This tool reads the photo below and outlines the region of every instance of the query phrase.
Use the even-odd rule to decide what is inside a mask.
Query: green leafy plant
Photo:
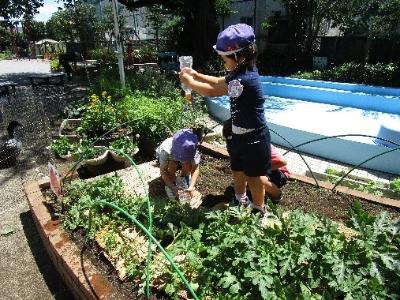
[[[351,179],[349,174],[349,178],[345,178],[341,181],[341,185],[357,190],[372,194],[379,196],[384,196],[382,190],[385,189],[385,184],[381,182],[370,180],[367,182],[360,182],[356,180]],[[345,170],[338,170],[332,167],[328,167],[325,171],[328,181],[334,184],[343,176],[349,171]]]
[[[116,127],[119,123],[118,118],[119,113],[111,101],[112,97],[108,95],[106,91],[103,91],[100,96],[94,94],[89,97],[89,102],[82,117],[82,120],[78,131],[80,134],[84,134],[90,137],[97,137]]]
[[[124,152],[124,153],[129,155],[129,154],[133,153],[136,148],[137,150],[137,144],[132,142],[128,137],[122,137],[110,143],[110,148],[116,149]]]
[[[102,152],[104,152],[104,149],[99,148],[95,148],[93,145],[93,141],[89,139],[90,140],[83,140],[78,144],[73,145],[72,154],[75,160],[80,159],[78,158],[85,159],[92,159],[96,157]]]
[[[81,118],[83,115],[86,109],[86,105],[85,105],[84,101],[80,100],[76,101],[75,101],[67,105],[64,110],[64,115],[68,118]]]
[[[102,48],[97,48],[89,51],[89,55],[90,59],[95,60],[96,60],[100,61],[104,59],[104,49]]]
[[[50,146],[50,150],[57,156],[59,157],[67,155],[69,152],[73,150],[73,145],[69,142],[68,138],[64,137],[60,137],[55,140],[54,140]]]
[[[184,107],[183,98],[179,96],[173,97],[160,97],[156,99],[147,96],[137,91],[123,100],[122,106],[122,110],[126,112],[126,119],[130,121],[130,125],[135,133],[139,133],[141,137],[145,137],[159,143],[164,139],[170,136],[176,131],[182,128],[202,127],[198,124],[202,123],[203,112],[193,107]]]
[[[52,59],[50,62],[50,67],[51,71],[58,71],[60,67],[60,64],[58,58],[54,58],[56,59]]]
[[[311,72],[299,72],[291,76],[292,77],[307,79],[322,80],[355,83],[389,86],[400,86],[400,65],[395,63],[383,64],[385,63],[369,64],[346,63],[339,66],[336,66],[330,69],[320,71],[316,70]]]
[[[269,227],[260,227],[260,218],[246,210],[232,207],[222,211],[192,211],[189,206],[161,199],[152,199],[153,209],[153,235],[165,246],[200,298],[205,299],[346,299],[385,299],[396,298],[400,280],[400,223],[391,221],[385,215],[371,216],[362,209],[360,204],[356,203],[350,213],[351,220],[348,225],[352,235],[345,235],[333,221],[298,211],[291,212],[285,216],[275,208],[270,216],[279,222]],[[78,179],[65,188],[64,202],[66,209],[62,225],[70,230],[84,228],[88,239],[92,239],[101,232],[107,252],[117,254],[124,260],[128,275],[132,279],[138,279],[144,268],[144,254],[140,260],[123,237],[127,228],[136,229],[133,225],[114,211],[95,203],[104,199],[117,205],[136,217],[139,221],[148,226],[145,199],[138,197],[133,198],[125,194],[122,179],[112,175],[89,183]],[[156,249],[152,261],[152,287],[163,289],[172,299],[179,299],[185,287],[177,275]]]
[[[395,178],[397,179],[392,180],[389,185],[391,190],[395,193],[400,196],[400,178]]]
[[[0,52],[0,60],[11,59],[13,55],[12,51],[10,50],[6,50],[2,52]]]

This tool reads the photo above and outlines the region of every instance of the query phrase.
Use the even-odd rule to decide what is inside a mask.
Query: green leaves
[[[223,275],[223,277],[219,280],[218,285],[224,287],[222,288],[229,289],[230,294],[237,294],[241,288],[240,289],[240,284],[237,279],[236,276],[229,272],[224,272]]]
[[[127,112],[127,118],[132,121],[130,125],[135,133],[139,133],[141,137],[145,137],[159,143],[164,139],[170,136],[179,129],[184,128],[192,127],[200,123],[203,113],[191,107],[187,108],[183,111],[183,102],[181,97],[160,97],[156,99],[151,97],[145,96],[145,94],[140,92],[136,92],[129,96],[125,97],[122,104],[123,109]]]
[[[298,73],[292,76],[299,78],[321,80],[336,81],[340,82],[355,83],[369,84],[387,86],[399,86],[400,84],[399,78],[400,70],[399,64],[395,63],[362,64],[352,63],[346,63],[339,66],[334,67],[330,69],[320,71],[318,70],[310,72]]]
[[[358,232],[347,239],[334,222],[298,211],[291,212],[285,217],[278,211],[275,211],[283,227],[262,228],[258,217],[251,214],[246,210],[232,207],[222,211],[193,211],[186,205],[160,199],[151,199],[154,207],[153,235],[164,244],[187,278],[196,288],[196,292],[201,298],[224,299],[381,299],[394,298],[400,286],[400,264],[399,223],[388,220],[384,214],[375,217],[368,215],[357,203],[352,210],[350,226]],[[64,203],[67,208],[63,225],[72,230],[82,227],[86,229],[89,239],[107,226],[110,234],[104,238],[109,251],[124,258],[128,276],[138,278],[142,274],[143,260],[138,260],[134,250],[116,240],[115,235],[121,235],[118,228],[129,228],[133,226],[111,210],[92,205],[101,198],[115,203],[137,217],[141,222],[146,223],[147,214],[144,200],[139,198],[132,199],[124,194],[122,181],[116,177],[105,177],[93,182],[74,181],[68,188]],[[178,300],[185,286],[159,253],[155,252],[152,264],[153,284],[159,284],[170,297]],[[89,227],[89,210],[92,206],[93,219]]]
[[[72,150],[72,145],[66,137],[60,137],[55,140],[54,140],[50,146],[50,150],[53,151],[54,154],[60,157],[60,156],[64,156],[68,154],[68,152]]]

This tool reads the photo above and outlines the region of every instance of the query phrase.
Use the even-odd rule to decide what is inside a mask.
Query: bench
[[[0,97],[5,96],[7,96],[8,97],[12,89],[13,92],[15,92],[15,88],[17,85],[18,84],[12,81],[0,81]]]
[[[3,120],[3,115],[4,105],[5,99],[8,99],[9,104],[10,102],[10,95],[11,89],[15,94],[15,88],[17,85],[18,84],[12,81],[0,81],[0,124]]]
[[[64,73],[49,73],[47,74],[38,74],[29,76],[30,82],[33,90],[36,86],[44,85],[48,85],[46,86],[53,85],[64,86]]]
[[[142,72],[147,69],[158,69],[159,67],[157,63],[132,63],[134,64],[126,65],[126,69],[131,70],[141,71]]]

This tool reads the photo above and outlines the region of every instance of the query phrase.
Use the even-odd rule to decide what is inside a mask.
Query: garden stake
[[[356,169],[365,163],[375,158],[394,151],[400,150],[400,147],[396,147],[396,148],[388,150],[384,152],[373,156],[364,161],[350,169],[347,173],[340,178],[337,183],[336,182],[332,189],[333,190],[342,182],[344,178],[348,176],[354,169]]]
[[[319,184],[310,167],[304,158],[301,154],[297,149],[297,146],[293,146],[293,144],[285,138],[272,129],[269,129],[270,131],[274,133],[288,143],[292,148],[287,151],[283,154],[283,156],[285,155],[292,150],[294,150],[301,158],[307,167],[310,172],[310,173],[315,181],[317,187],[319,187]]]

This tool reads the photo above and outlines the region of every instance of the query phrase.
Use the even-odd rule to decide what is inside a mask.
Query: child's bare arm
[[[181,71],[180,76],[181,82],[185,85],[191,88],[198,93],[204,96],[221,96],[227,94],[228,90],[228,87],[224,80],[215,80],[215,82],[204,82],[197,80],[192,76],[187,73],[182,73]]]
[[[173,191],[176,193],[177,193],[178,189],[175,184],[175,182],[174,184],[175,178],[169,174],[168,169],[168,165],[160,167],[160,173],[161,177],[166,185]]]

